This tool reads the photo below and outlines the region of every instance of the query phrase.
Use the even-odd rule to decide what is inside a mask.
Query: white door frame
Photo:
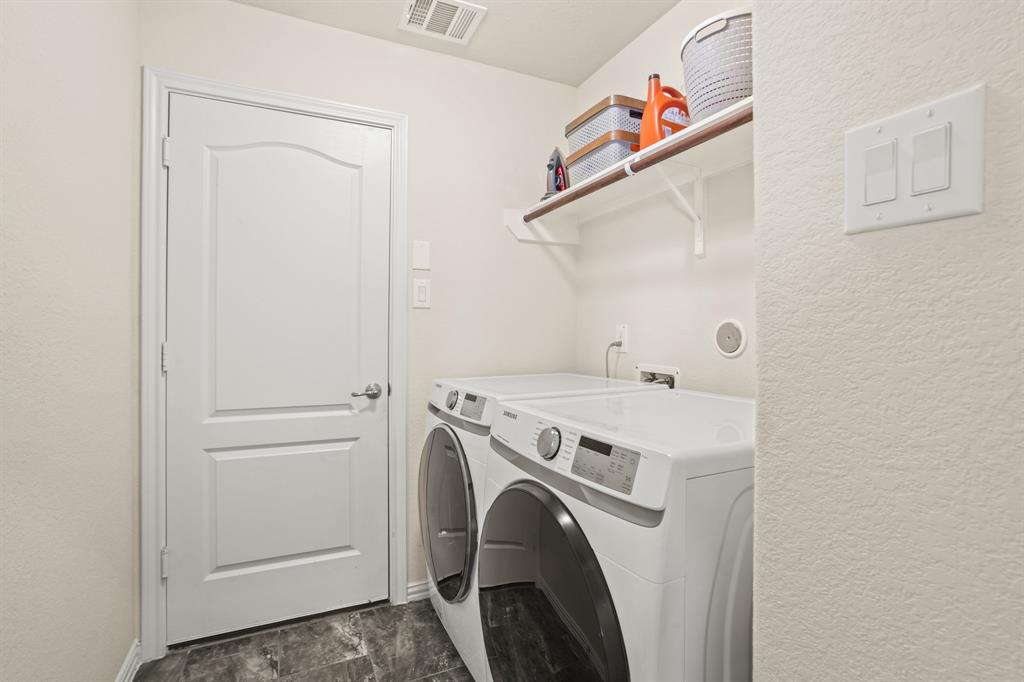
[[[167,174],[163,162],[163,140],[168,127],[169,94],[180,93],[385,128],[392,130],[392,170],[389,317],[389,377],[391,393],[388,430],[389,500],[389,592],[391,603],[407,602],[406,428],[407,378],[407,251],[406,196],[407,120],[405,115],[235,85],[144,67],[141,211],[140,372],[140,510],[141,640],[143,661],[158,658],[166,654],[166,591],[162,571],[162,550],[166,540],[165,379],[162,371],[161,344],[165,338]]]

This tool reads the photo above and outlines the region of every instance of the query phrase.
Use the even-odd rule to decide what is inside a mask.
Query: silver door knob
[[[367,385],[363,392],[352,392],[351,397],[366,397],[370,399],[377,399],[381,397],[383,393],[383,390],[380,384],[372,383]]]

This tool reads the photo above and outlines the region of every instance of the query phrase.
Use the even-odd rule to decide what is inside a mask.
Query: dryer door
[[[505,489],[490,506],[481,535],[478,582],[480,589],[481,622],[492,678],[504,681],[561,679],[579,681],[622,682],[629,679],[625,648],[615,608],[598,560],[578,523],[553,492],[534,482],[518,482]]]
[[[431,430],[422,452],[419,479],[419,501],[422,539],[430,578],[441,596],[449,603],[464,600],[471,586],[471,571],[476,558],[477,522],[472,481],[464,451],[455,431],[442,423]]]

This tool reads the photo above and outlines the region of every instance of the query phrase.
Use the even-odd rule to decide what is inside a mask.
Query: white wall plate
[[[979,85],[879,121],[846,131],[845,138],[846,233],[855,233],[980,213],[983,209],[984,181],[984,114],[985,84]]]
[[[412,262],[411,266],[413,270],[430,270],[430,241],[414,240],[412,243]]]
[[[431,279],[413,279],[413,308],[426,309],[431,307]]]

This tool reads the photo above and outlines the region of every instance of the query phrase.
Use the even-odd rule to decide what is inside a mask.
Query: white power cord
[[[609,356],[612,348],[621,347],[622,345],[622,340],[617,340],[610,343],[606,349],[605,362],[606,378],[610,378],[609,360]]]

